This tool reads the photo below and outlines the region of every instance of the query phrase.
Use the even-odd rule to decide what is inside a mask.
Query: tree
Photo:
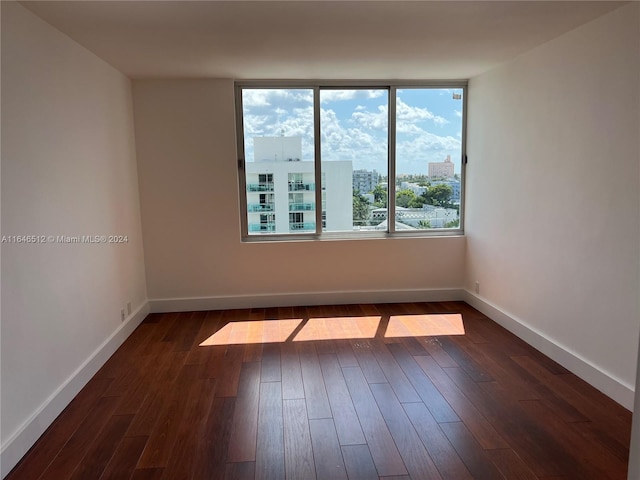
[[[363,225],[367,225],[369,220],[369,203],[367,199],[356,190],[354,188],[353,193],[353,224],[361,226]]]
[[[447,228],[455,228],[459,227],[459,219],[457,219],[445,223],[444,227]]]
[[[418,223],[418,227],[423,229],[430,228],[431,228],[431,225],[429,220],[420,220]]]
[[[396,205],[401,207],[408,208],[411,202],[415,200],[417,196],[413,191],[408,189],[404,189],[397,192],[396,197]]]
[[[424,197],[420,195],[421,196],[416,195],[415,198],[410,201],[408,207],[411,208],[418,208],[418,209],[422,208],[425,202],[425,201]]]
[[[426,203],[430,205],[446,207],[451,208],[451,198],[453,194],[453,190],[451,186],[446,184],[438,184],[430,186],[422,196],[424,197]]]
[[[387,202],[388,194],[387,189],[380,184],[378,184],[371,192],[374,196],[374,203],[378,206],[383,208],[387,208]]]

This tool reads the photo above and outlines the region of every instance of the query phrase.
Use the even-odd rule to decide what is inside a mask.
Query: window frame
[[[467,156],[466,149],[466,137],[468,90],[468,80],[398,80],[392,81],[364,80],[243,80],[234,82],[234,87],[236,122],[236,139],[240,216],[241,240],[245,242],[316,240],[345,240],[366,239],[464,236],[464,227],[466,204],[465,192]],[[436,228],[402,231],[395,231],[395,216],[396,202],[391,188],[387,188],[387,231],[323,232],[322,208],[317,207],[322,204],[322,176],[320,106],[320,90],[347,90],[387,89],[388,95],[388,127],[387,184],[395,187],[396,179],[396,108],[397,90],[410,89],[439,89],[453,88],[462,90],[461,148],[459,228]],[[314,145],[315,218],[316,232],[290,233],[249,234],[248,218],[244,126],[242,94],[243,89],[304,89],[313,91]]]

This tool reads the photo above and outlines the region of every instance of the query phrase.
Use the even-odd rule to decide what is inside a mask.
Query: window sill
[[[242,243],[261,243],[284,242],[329,241],[373,240],[390,239],[414,239],[418,238],[425,239],[459,237],[463,237],[464,233],[463,229],[434,229],[430,231],[410,232],[364,232],[360,233],[340,232],[332,232],[319,234],[270,234],[243,236],[241,239]]]

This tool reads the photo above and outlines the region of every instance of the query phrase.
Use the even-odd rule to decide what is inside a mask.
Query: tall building
[[[447,158],[442,162],[428,162],[428,176],[431,178],[449,178],[454,176],[454,164],[451,159],[451,155],[447,155]]]
[[[380,177],[379,173],[376,170],[370,171],[363,169],[358,170],[353,170],[353,189],[357,191],[362,194],[366,194],[372,191],[378,184]]]
[[[287,233],[316,232],[316,210],[315,187],[321,183],[315,181],[314,161],[301,161],[302,155],[301,137],[255,137],[254,142],[254,162],[245,163],[248,230],[250,234],[263,233]],[[351,161],[322,162],[322,215],[323,227],[328,231],[348,231],[353,229],[352,186],[352,166]]]
[[[301,160],[302,152],[302,139],[298,136],[287,137],[283,136],[277,137],[253,137],[254,147],[254,162],[278,162],[285,161],[292,162]]]

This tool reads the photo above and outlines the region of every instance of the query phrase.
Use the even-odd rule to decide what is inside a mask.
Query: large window
[[[322,83],[278,86],[256,82],[241,82],[236,85],[238,128],[238,142],[243,238],[288,237],[418,235],[459,234],[462,230],[464,170],[464,110],[466,86],[460,82],[432,85],[381,84],[377,82],[360,85],[326,84]]]

